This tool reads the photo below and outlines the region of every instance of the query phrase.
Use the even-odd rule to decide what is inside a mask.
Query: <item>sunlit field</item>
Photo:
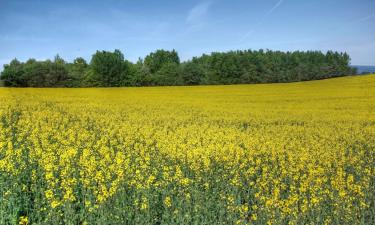
[[[298,83],[249,85],[178,87],[63,89],[0,89],[0,224],[363,224],[374,224],[375,217],[375,75],[368,75]]]

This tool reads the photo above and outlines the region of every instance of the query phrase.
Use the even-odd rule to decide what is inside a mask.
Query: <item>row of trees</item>
[[[133,63],[125,59],[122,51],[117,50],[113,52],[97,51],[92,57],[89,64],[82,58],[77,58],[70,64],[57,55],[54,60],[38,61],[34,59],[30,59],[25,62],[21,62],[15,59],[5,66],[1,74],[1,78],[6,86],[17,87],[100,87],[137,86],[182,85],[217,84],[235,84],[281,82],[288,82],[320,79],[355,74],[356,70],[350,67],[350,58],[348,54],[329,51],[325,53],[318,51],[303,51],[287,52],[265,50],[252,51],[252,50],[205,54],[199,57],[195,57],[191,60],[181,63],[177,51],[158,50],[146,56],[144,60],[139,59],[137,63]]]

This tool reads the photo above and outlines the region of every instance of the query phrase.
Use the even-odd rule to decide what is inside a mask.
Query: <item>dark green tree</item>
[[[151,74],[155,73],[163,67],[163,65],[171,63],[180,64],[180,60],[178,55],[176,51],[175,50],[169,51],[162,50],[158,50],[155,52],[151,53],[147,56],[145,57],[144,64],[149,70]]]
[[[4,80],[4,85],[7,86],[12,87],[16,87],[25,86],[26,85],[24,81],[23,80],[22,81],[24,72],[23,69],[23,63],[22,63],[16,59],[14,59],[9,63],[10,64],[4,65],[4,69],[1,75],[1,79]]]
[[[113,52],[103,51],[98,51],[93,55],[90,63],[90,67],[92,71],[91,77],[97,85],[101,86],[110,87],[114,87],[119,86],[123,83],[126,78],[127,72],[126,64],[124,61],[124,56],[119,49]]]
[[[84,75],[85,75],[88,69],[89,68],[87,63],[86,60],[81,57],[77,57],[79,58],[74,59],[73,63],[66,64],[69,72],[69,76],[67,81],[66,84],[69,87],[78,87],[83,86]]]
[[[73,63],[67,63],[57,55],[54,60],[39,61],[31,59],[24,63],[15,59],[5,66],[1,74],[1,78],[6,86],[21,87],[68,87],[91,86],[137,86],[160,85],[183,85],[216,84],[264,83],[279,82],[289,82],[322,79],[354,74],[357,72],[350,65],[350,58],[348,54],[331,51],[324,53],[320,51],[302,51],[286,52],[266,50],[255,50],[216,52],[195,57],[190,61],[180,64],[180,60],[176,51],[158,50],[146,56],[144,61],[140,59],[134,64],[124,59],[124,55],[117,49],[113,52],[103,51],[97,51],[93,56],[89,66],[83,58],[76,58]]]
[[[176,85],[180,85],[184,84],[180,76],[180,69],[179,65],[173,62],[171,62],[163,65],[152,77],[152,82],[151,80],[152,85],[162,86],[169,85],[167,86]]]
[[[68,74],[68,69],[65,61],[58,55],[56,55],[53,62],[52,62],[48,60],[44,62],[39,62],[44,69],[48,69],[48,72],[40,75],[44,78],[44,84],[42,84],[42,86],[47,87],[65,87],[69,77]]]
[[[45,62],[37,61],[34,59],[30,59],[25,63],[24,68],[24,73],[22,77],[22,80],[25,84],[25,86],[30,87],[45,87],[45,80],[46,74],[50,73],[49,72],[49,67],[45,65],[47,65],[51,63],[50,61]]]
[[[187,63],[183,65],[181,72],[181,80],[183,84],[188,85],[197,85],[201,83],[203,78],[204,78],[204,71],[201,65],[193,62],[187,62]]]

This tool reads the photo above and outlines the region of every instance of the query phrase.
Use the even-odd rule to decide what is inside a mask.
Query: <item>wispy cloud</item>
[[[284,1],[285,0],[280,0],[267,12],[266,16],[267,16],[273,13],[273,11],[277,9]]]
[[[185,25],[181,31],[182,32],[177,35],[181,37],[182,37],[191,33],[193,33],[201,30],[208,24],[208,20],[207,19],[211,8],[213,3],[213,0],[207,0],[209,1],[204,1],[196,5],[189,10],[188,10],[187,14],[185,18]]]
[[[42,37],[38,37],[27,35],[29,36],[23,35],[0,35],[0,40],[6,42],[14,42],[21,41],[26,42],[24,41],[35,42],[46,42],[52,40],[49,38]]]
[[[186,19],[186,23],[191,24],[197,23],[198,22],[206,16],[212,4],[212,1],[206,1],[196,5],[189,11],[187,16]]]
[[[255,29],[263,24],[266,18],[270,16],[275,10],[281,6],[284,1],[285,0],[279,0],[274,6],[263,15],[253,28],[248,31],[241,37],[240,42],[242,42],[244,41],[255,32]]]
[[[355,19],[351,19],[351,20],[344,23],[341,26],[337,26],[331,29],[330,31],[332,32],[333,30],[338,32],[343,31],[347,31],[353,29],[354,27],[358,27],[360,24],[368,21],[372,19],[375,19],[375,13],[359,18]]]
[[[358,23],[367,21],[373,19],[375,19],[375,14],[371,14],[371,15],[366,16],[353,21],[352,23]]]
[[[170,23],[165,21],[161,21],[154,25],[153,28],[150,33],[149,36],[153,38],[158,38],[163,37],[167,34],[169,33]]]

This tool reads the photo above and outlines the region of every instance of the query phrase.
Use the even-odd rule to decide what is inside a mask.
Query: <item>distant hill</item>
[[[352,65],[352,67],[357,68],[357,74],[370,73],[375,73],[375,66],[364,66],[356,65]]]

